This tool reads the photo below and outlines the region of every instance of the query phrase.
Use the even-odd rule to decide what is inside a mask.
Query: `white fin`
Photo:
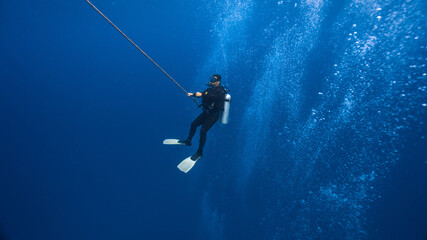
[[[163,142],[164,145],[184,145],[184,143],[179,143],[179,141],[178,143],[179,139],[165,139]]]
[[[200,159],[200,156],[199,158],[195,160],[191,160],[191,156],[189,157],[184,160],[177,166],[179,170],[185,173],[187,173],[195,164],[198,159]]]

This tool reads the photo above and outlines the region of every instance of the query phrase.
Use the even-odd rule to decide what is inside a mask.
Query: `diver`
[[[189,134],[186,140],[181,140],[178,142],[187,146],[191,146],[191,141],[195,133],[197,128],[201,125],[199,146],[197,152],[191,156],[191,160],[195,161],[202,157],[203,153],[203,150],[206,140],[207,131],[218,121],[221,111],[224,111],[224,103],[225,99],[226,91],[222,85],[221,87],[221,76],[218,74],[213,74],[208,84],[209,88],[202,92],[190,93],[186,94],[190,97],[202,98],[202,102],[203,112],[192,122]]]

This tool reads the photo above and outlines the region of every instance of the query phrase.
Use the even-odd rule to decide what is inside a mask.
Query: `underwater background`
[[[232,97],[230,123],[225,125],[216,124],[209,132],[203,157],[187,175],[176,169],[178,163],[196,151],[199,134],[194,137],[192,147],[163,146],[163,138],[186,138],[192,120],[201,112],[196,105],[85,1],[22,1],[0,0],[0,240],[53,239],[323,239],[427,239],[427,35],[426,0],[258,0],[254,1],[234,0],[142,0],[91,1],[189,92],[202,91],[212,74],[220,74]]]

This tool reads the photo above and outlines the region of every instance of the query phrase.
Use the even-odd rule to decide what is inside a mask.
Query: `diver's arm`
[[[194,93],[187,93],[188,96],[197,97],[202,97],[202,93],[198,92]]]

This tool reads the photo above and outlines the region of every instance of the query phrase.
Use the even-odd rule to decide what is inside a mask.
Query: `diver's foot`
[[[191,156],[191,160],[195,161],[202,157],[202,153],[198,152],[195,153],[195,154]]]
[[[187,139],[188,140],[179,140],[178,143],[184,144],[186,146],[191,146],[192,145],[191,141]]]

